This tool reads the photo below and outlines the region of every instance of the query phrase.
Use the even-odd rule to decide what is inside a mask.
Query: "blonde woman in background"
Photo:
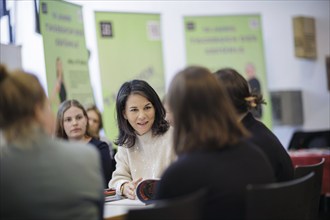
[[[110,156],[109,147],[107,143],[99,140],[93,137],[89,132],[89,126],[87,113],[84,107],[77,100],[71,99],[73,100],[67,100],[61,103],[58,110],[57,114],[56,125],[56,136],[73,142],[77,141],[87,143],[93,147],[98,150],[101,161],[104,180],[104,188],[106,188],[111,178],[114,169],[112,160]]]
[[[88,107],[87,106],[86,111],[88,116],[89,124],[89,133],[94,137],[100,140],[105,142],[109,145],[109,149],[111,157],[112,158],[114,158],[114,153],[115,155],[114,149],[112,143],[105,135],[101,135],[101,132],[103,128],[103,121],[102,114],[99,110],[95,105],[92,105]]]

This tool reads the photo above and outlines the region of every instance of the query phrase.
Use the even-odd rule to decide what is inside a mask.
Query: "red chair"
[[[315,164],[307,165],[296,165],[295,167],[294,174],[294,178],[299,178],[304,176],[312,172],[314,172],[315,176],[314,183],[313,192],[314,190],[314,198],[313,196],[312,201],[311,214],[310,219],[317,219],[320,207],[319,206],[320,202],[320,198],[322,186],[323,174],[323,169],[325,161],[325,158],[322,158],[320,162]]]

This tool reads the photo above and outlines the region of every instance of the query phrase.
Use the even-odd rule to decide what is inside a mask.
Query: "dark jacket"
[[[252,135],[249,140],[260,148],[265,154],[268,158],[271,164],[275,174],[275,176],[278,182],[285,181],[293,179],[294,170],[291,159],[289,155],[286,150],[275,135],[261,122],[257,120],[253,117],[251,113],[248,113],[242,120],[242,122],[245,127]]]
[[[108,184],[111,179],[114,169],[113,164],[114,164],[110,155],[109,146],[107,143],[94,138],[92,138],[89,143],[96,147],[98,150],[100,154],[102,168],[104,179],[104,187],[107,188],[108,188]]]

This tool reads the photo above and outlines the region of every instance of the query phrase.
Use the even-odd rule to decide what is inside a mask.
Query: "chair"
[[[294,171],[294,179],[299,178],[304,176],[314,171],[315,177],[314,185],[313,189],[314,193],[313,194],[311,215],[310,219],[317,219],[319,211],[320,198],[322,186],[323,174],[323,167],[325,162],[325,158],[322,158],[320,162],[316,164],[308,165],[296,165]]]
[[[291,220],[295,219],[300,220],[310,220],[311,201],[313,196],[313,192],[312,190],[315,176],[314,173],[310,173],[305,176],[290,181],[265,184],[248,184],[246,192],[246,211],[245,215],[247,220]]]
[[[207,189],[202,189],[189,195],[177,198],[171,199],[162,200],[158,200],[153,207],[149,208],[139,209],[135,209],[129,210],[125,219],[128,220],[155,220],[153,219],[162,220],[180,220],[184,219],[195,220],[200,220],[204,219],[203,216],[203,207],[206,200]]]
[[[298,149],[320,148],[330,148],[330,130],[325,130],[321,131],[297,131],[293,134],[289,143],[288,148],[289,150]]]
[[[320,187],[319,188],[319,192],[321,193],[322,180],[323,176],[323,167],[325,162],[325,158],[322,158],[320,162],[315,164],[307,165],[296,165],[294,171],[294,177],[295,179],[306,175],[311,172],[314,172],[316,177],[317,183]]]

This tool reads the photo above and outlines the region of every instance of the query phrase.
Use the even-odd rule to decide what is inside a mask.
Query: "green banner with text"
[[[262,34],[261,19],[259,15],[241,15],[237,16],[188,16],[184,17],[186,55],[187,65],[201,65],[207,67],[213,72],[219,69],[228,67],[236,69],[240,73],[248,80],[252,89],[261,92],[267,104],[262,107],[262,111],[256,113],[268,127],[272,127],[271,106],[271,102],[267,86],[266,72],[264,56],[263,39]]]
[[[118,135],[118,131],[116,119],[115,107],[116,95],[121,85],[126,81],[136,79],[146,80],[156,91],[161,99],[164,95],[165,89],[164,73],[162,51],[162,45],[160,29],[160,14],[121,13],[113,12],[95,12],[96,32],[97,36],[98,52],[101,81],[104,109],[103,114],[105,131],[111,140],[115,140]]]
[[[40,28],[43,39],[45,63],[48,89],[48,94],[52,105],[52,109],[56,112],[59,104],[63,101],[69,99],[75,99],[85,106],[94,103],[93,91],[91,87],[89,74],[88,61],[88,53],[85,42],[84,27],[81,6],[61,1],[40,0],[39,4]]]

